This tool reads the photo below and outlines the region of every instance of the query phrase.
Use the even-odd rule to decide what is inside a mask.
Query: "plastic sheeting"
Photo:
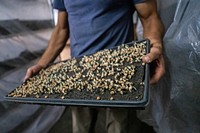
[[[51,12],[51,7],[47,1],[41,0],[30,0],[26,1],[22,0],[0,0],[0,66],[0,133],[46,133],[50,131],[50,130],[59,119],[64,111],[65,107],[61,106],[55,106],[33,105],[12,103],[4,101],[4,96],[17,87],[21,83],[27,68],[35,63],[35,59],[39,58],[45,47],[47,46],[48,40],[52,31],[53,23]]]
[[[155,130],[159,133],[200,133],[200,9],[199,11],[200,4],[199,0],[180,0],[177,6],[173,22],[169,27],[164,37],[164,53],[166,61],[166,73],[162,80],[156,85],[151,87],[151,99],[152,101],[148,109],[138,114],[141,119],[154,126]]]

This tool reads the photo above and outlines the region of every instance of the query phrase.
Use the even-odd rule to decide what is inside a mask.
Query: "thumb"
[[[29,78],[32,76],[33,72],[31,69],[28,69],[24,78],[23,81],[24,82]]]

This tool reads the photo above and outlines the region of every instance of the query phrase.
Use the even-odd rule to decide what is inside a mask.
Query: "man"
[[[59,9],[58,17],[58,21],[53,32],[51,37],[47,48],[43,55],[39,61],[36,65],[29,68],[26,73],[25,80],[41,70],[41,69],[46,67],[50,63],[54,61],[64,47],[69,37],[70,39],[71,57],[76,57],[94,53],[100,50],[107,48],[111,48],[121,44],[129,42],[133,40],[133,26],[132,17],[135,10],[138,12],[144,28],[144,38],[150,39],[152,47],[149,54],[143,57],[143,62],[150,63],[155,60],[157,64],[154,75],[151,78],[150,83],[153,84],[157,82],[161,78],[165,71],[163,58],[162,53],[162,46],[163,26],[161,22],[157,13],[156,4],[154,0],[54,0],[54,8]],[[86,133],[90,132],[93,133],[93,114],[97,110],[85,107],[83,108],[74,107],[76,108],[72,108],[73,130],[74,133]],[[126,132],[127,109],[108,109],[107,120],[107,129],[109,133],[111,132],[116,133]]]

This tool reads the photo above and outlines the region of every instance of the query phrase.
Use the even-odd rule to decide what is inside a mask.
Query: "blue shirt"
[[[133,5],[139,3],[146,1],[144,0],[54,0],[54,8],[60,10],[66,11],[68,13],[68,17],[70,33],[70,38],[71,56],[76,57],[91,54],[103,49],[110,48],[129,42],[133,40],[133,25],[132,18],[134,10],[135,10]]]

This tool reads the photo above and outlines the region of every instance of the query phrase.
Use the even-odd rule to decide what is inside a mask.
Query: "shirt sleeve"
[[[65,9],[64,0],[54,0],[53,3],[53,8],[56,9],[63,11],[67,10]]]
[[[145,2],[147,0],[132,0],[133,4],[136,4]]]

